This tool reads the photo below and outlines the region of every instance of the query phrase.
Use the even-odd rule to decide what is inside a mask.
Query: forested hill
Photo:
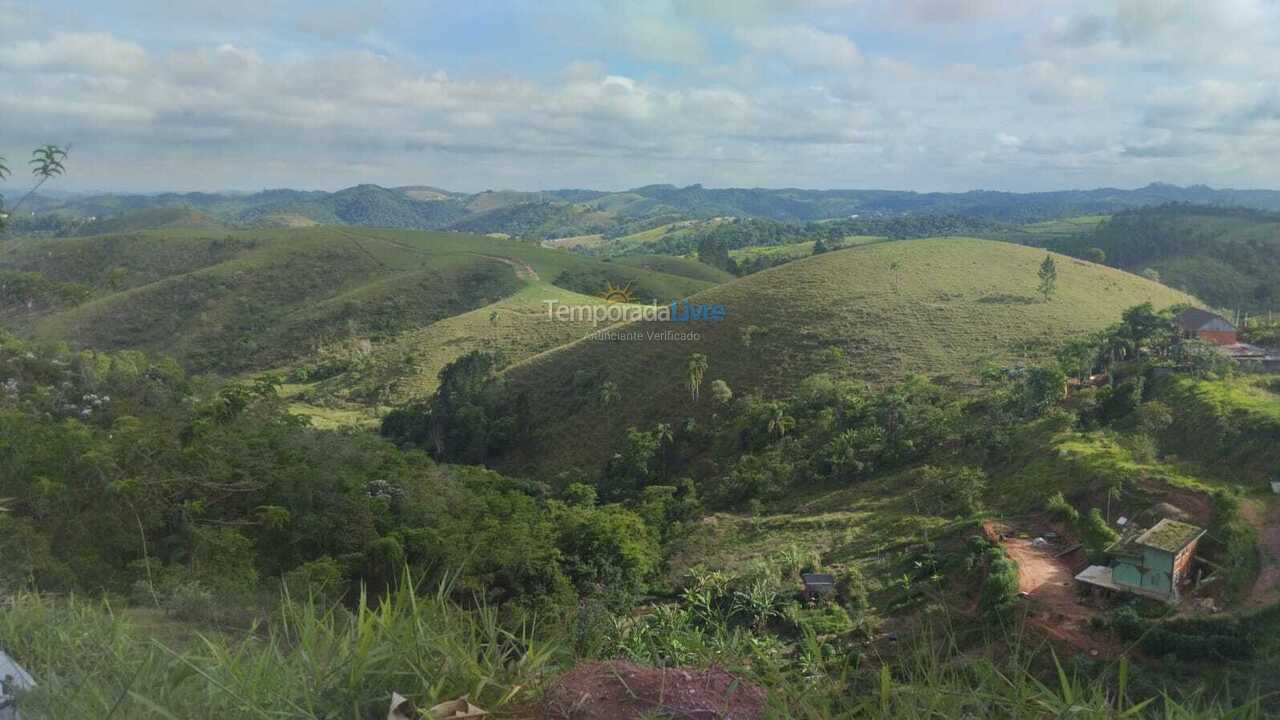
[[[255,193],[167,193],[151,195],[118,194],[39,196],[31,203],[32,215],[14,219],[14,232],[42,231],[57,234],[82,234],[92,220],[159,208],[185,208],[199,211],[220,222],[236,225],[352,224],[421,229],[449,229],[549,238],[594,234],[618,235],[621,228],[634,227],[639,220],[724,217],[755,218],[797,223],[846,218],[961,215],[991,221],[1022,223],[1082,214],[1109,213],[1174,202],[1280,211],[1280,192],[1268,190],[1230,190],[1198,186],[1182,187],[1158,183],[1131,190],[1108,188],[1031,193],[976,191],[957,193],[923,193],[889,190],[833,190],[681,187],[654,184],[620,192],[561,190],[541,192],[491,191],[469,194],[422,186],[388,188],[367,184],[332,192],[272,190]]]
[[[1108,265],[1158,278],[1164,283],[1186,291],[1215,306],[1255,312],[1272,309],[1280,300],[1280,214],[1240,208],[1220,208],[1179,204],[1170,204],[1118,213],[1091,232],[1058,238],[1046,243],[1052,249],[1087,259],[1101,250]]]

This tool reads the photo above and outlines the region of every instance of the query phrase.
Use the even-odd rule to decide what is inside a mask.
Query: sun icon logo
[[[598,296],[611,304],[627,304],[632,303],[634,299],[634,295],[631,283],[618,287],[609,281],[604,291]]]

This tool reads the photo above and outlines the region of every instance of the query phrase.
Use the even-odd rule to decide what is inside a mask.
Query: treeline
[[[1057,239],[1046,243],[1050,249],[1090,260],[1103,259],[1107,264],[1137,273],[1155,271],[1154,277],[1169,285],[1182,288],[1216,307],[1230,307],[1257,311],[1270,309],[1280,302],[1280,214],[1242,208],[1214,207],[1178,203],[1120,212],[1091,232]]]

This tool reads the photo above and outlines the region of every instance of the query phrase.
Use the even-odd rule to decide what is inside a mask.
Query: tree
[[[736,262],[731,257],[727,245],[721,240],[715,237],[707,236],[699,243],[697,254],[698,260],[705,264],[722,269],[734,274],[738,273],[739,269]]]
[[[606,381],[600,386],[599,397],[599,401],[602,406],[609,406],[617,402],[620,397],[618,386],[612,381]]]
[[[1100,350],[1100,341],[1095,338],[1077,338],[1066,343],[1057,351],[1057,359],[1061,368],[1072,377],[1082,380],[1088,380],[1097,361]]]
[[[785,437],[787,433],[795,427],[795,419],[786,413],[786,407],[781,403],[775,403],[772,408],[767,427],[770,435],[775,435],[780,438]]]
[[[1162,282],[1162,277],[1158,270],[1151,268],[1147,268],[1142,271],[1141,275],[1147,279],[1158,283]]]
[[[1057,276],[1056,263],[1051,255],[1046,255],[1045,259],[1042,263],[1038,272],[1039,281],[1039,286],[1038,290],[1047,302],[1056,291]]]
[[[733,399],[733,393],[729,385],[723,379],[717,379],[711,383],[711,394],[714,401],[720,405],[726,405]]]
[[[820,238],[814,244],[812,252],[815,255],[826,253],[830,250],[824,239]]]
[[[1106,252],[1100,248],[1094,247],[1090,247],[1084,253],[1084,259],[1097,264],[1105,264],[1106,260]]]
[[[697,403],[700,393],[700,389],[704,376],[709,364],[707,356],[700,353],[694,353],[690,355],[687,367],[687,373],[686,386],[689,390],[693,401]]]
[[[33,175],[38,179],[36,183],[9,211],[14,212],[46,182],[55,177],[65,174],[65,168],[64,161],[68,154],[69,149],[64,149],[51,144],[46,144],[33,151],[32,158],[28,164],[33,166],[31,170]],[[11,173],[4,157],[0,155],[0,180],[7,178]],[[4,227],[5,216],[3,204],[3,196],[0,196],[0,230]]]

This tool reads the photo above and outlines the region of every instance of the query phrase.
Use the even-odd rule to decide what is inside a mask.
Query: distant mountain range
[[[1216,189],[1201,185],[1185,187],[1155,183],[1132,190],[1109,188],[1031,193],[976,191],[957,193],[919,193],[910,191],[707,188],[700,186],[651,185],[620,192],[568,189],[539,192],[495,191],[460,193],[427,186],[386,187],[364,184],[333,192],[280,189],[251,193],[200,193],[44,195],[33,198],[30,214],[15,219],[14,231],[43,231],[61,234],[96,232],[94,223],[140,211],[163,209],[192,210],[208,217],[199,221],[238,226],[302,226],[316,224],[344,224],[508,234],[542,239],[635,230],[650,220],[669,222],[674,218],[745,217],[790,222],[810,222],[854,216],[963,215],[1011,223],[1025,223],[1076,215],[1113,212],[1174,202],[1280,211],[1280,191]]]

